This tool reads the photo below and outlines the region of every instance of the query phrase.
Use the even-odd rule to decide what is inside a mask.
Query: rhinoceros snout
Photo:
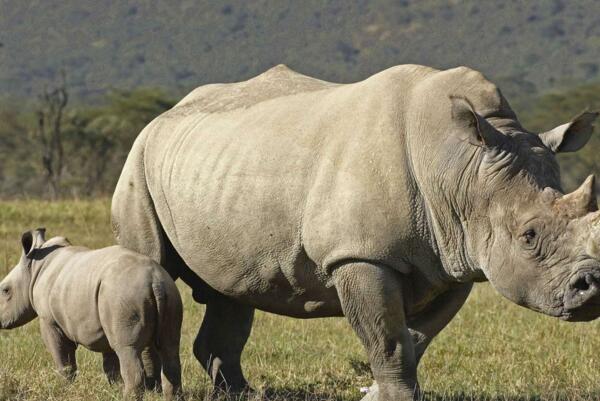
[[[575,321],[585,321],[592,320],[600,316],[600,271],[593,272],[587,271],[574,275],[569,282],[567,292],[566,290],[564,301],[564,306],[569,315],[568,320]]]

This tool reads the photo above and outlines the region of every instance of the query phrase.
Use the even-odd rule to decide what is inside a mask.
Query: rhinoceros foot
[[[373,384],[364,391],[361,388],[361,392],[366,392],[365,396],[360,400],[363,401],[377,401],[378,399],[379,388],[377,382],[374,381]]]

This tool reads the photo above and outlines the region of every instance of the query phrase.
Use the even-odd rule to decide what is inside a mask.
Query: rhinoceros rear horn
[[[460,131],[459,136],[463,139],[468,140],[472,145],[483,147],[492,147],[499,146],[506,138],[497,131],[481,116],[476,112],[472,103],[467,98],[458,96],[450,96],[451,106],[451,113],[453,121],[458,125]]]
[[[597,211],[598,207],[595,192],[595,179],[594,175],[590,175],[578,189],[556,200],[554,206],[559,213],[568,217],[573,218],[581,217],[589,213]]]
[[[564,152],[573,152],[578,150],[584,146],[589,140],[593,132],[594,127],[593,124],[598,116],[599,112],[592,112],[586,111],[577,116],[570,122],[559,126],[549,131],[539,134],[540,138],[546,147],[547,147],[555,153]]]

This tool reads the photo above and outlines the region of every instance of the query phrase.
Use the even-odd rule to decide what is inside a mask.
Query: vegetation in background
[[[577,86],[561,92],[552,92],[535,98],[519,101],[516,107],[522,122],[528,129],[537,132],[542,132],[569,121],[575,116],[586,110],[595,111],[600,111],[600,82],[585,85]],[[596,128],[590,141],[584,148],[577,152],[559,155],[559,161],[561,165],[565,187],[571,190],[579,186],[588,175],[593,173],[600,174],[600,117],[596,123]],[[597,188],[600,188],[600,183],[597,181]]]
[[[597,0],[480,1],[476,0],[362,0],[350,2],[309,0],[190,2],[183,0],[164,2],[123,1],[117,2],[65,1],[50,6],[42,0],[0,0],[0,197],[35,196],[62,197],[110,194],[132,141],[146,123],[173,104],[173,99],[204,83],[239,81],[256,75],[281,62],[303,73],[331,81],[344,82],[356,81],[395,64],[418,63],[443,68],[466,65],[481,71],[501,88],[531,130],[547,129],[564,122],[587,106],[600,107],[600,9]],[[595,152],[600,144],[598,131],[592,144],[579,154],[561,156],[566,187],[570,189],[599,167]],[[67,92],[42,89],[63,72],[68,71]],[[60,106],[60,95],[69,95],[64,110]]]
[[[418,372],[421,384],[429,399],[435,401],[596,401],[600,398],[600,359],[597,354],[600,347],[600,321],[588,323],[567,323],[519,307],[502,298],[487,284],[477,284],[466,305],[434,341],[425,355]],[[358,401],[361,397],[358,388],[372,384],[365,353],[358,339],[343,318],[301,320],[257,312],[252,335],[241,359],[249,380],[259,391],[270,395],[269,401]],[[109,387],[103,375],[101,355],[81,348],[77,351],[79,374],[73,384],[68,384],[53,370],[54,365],[42,342],[38,322],[34,321],[22,328],[0,332],[0,400],[19,400],[38,401],[121,400],[120,387]],[[103,247],[113,243],[109,222],[109,199],[49,202],[37,200],[0,202],[0,277],[4,276],[20,257],[20,234],[27,229],[46,225],[49,236],[64,235],[77,245]],[[203,307],[193,302],[190,290],[179,282],[185,305],[181,352],[184,389],[189,400],[203,400],[209,389],[209,380],[192,355],[192,345],[203,315]],[[161,397],[154,395],[147,400],[160,401]]]
[[[173,106],[175,102],[161,90],[144,88],[133,91],[112,90],[97,105],[67,104],[62,116],[59,130],[63,157],[59,180],[53,185],[49,185],[51,178],[46,167],[49,141],[40,141],[40,113],[50,108],[46,95],[41,97],[40,101],[23,110],[6,103],[0,105],[0,198],[29,197],[82,197],[111,194],[132,143],[144,126],[163,111]],[[514,100],[512,104],[524,126],[534,132],[541,132],[567,122],[573,117],[584,110],[600,110],[600,83],[592,83],[560,91]],[[568,190],[575,189],[590,173],[600,174],[600,120],[590,143],[580,151],[559,156],[565,185]],[[54,121],[51,114],[45,119]]]
[[[134,0],[102,2],[88,0],[49,2],[41,0],[2,0],[0,6],[0,96],[33,97],[39,92],[40,85],[63,69],[68,70],[74,99],[94,99],[112,88],[130,89],[147,86],[175,89],[178,96],[201,84],[244,80],[282,62],[305,74],[337,82],[357,81],[392,65],[414,63],[443,68],[466,65],[481,71],[512,97],[569,85],[575,82],[589,82],[600,78],[600,7],[596,0],[509,0],[505,1],[455,0],[304,0],[239,0],[205,1],[172,0],[164,2]]]
[[[60,84],[55,88],[47,90],[31,108],[37,111],[24,111],[6,104],[0,110],[0,198],[42,196],[51,198],[62,197],[82,197],[110,193],[114,187],[132,143],[144,126],[162,112],[173,106],[174,102],[160,90],[144,88],[133,91],[110,91],[100,104],[92,106],[63,104],[63,99],[67,99],[68,89]]]

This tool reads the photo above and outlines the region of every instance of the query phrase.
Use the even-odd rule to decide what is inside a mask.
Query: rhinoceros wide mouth
[[[600,317],[600,303],[594,305],[584,305],[580,307],[575,309],[565,310],[563,314],[559,317],[563,320],[570,322],[587,322],[595,320]]]

